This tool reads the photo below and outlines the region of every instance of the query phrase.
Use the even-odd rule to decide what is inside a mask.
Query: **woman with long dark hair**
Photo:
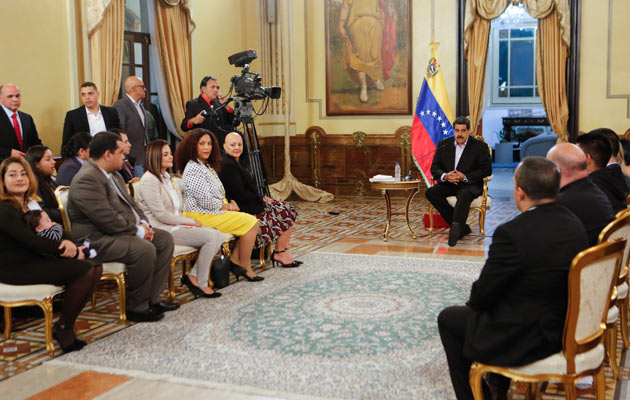
[[[85,161],[89,160],[89,148],[92,138],[91,134],[87,132],[78,132],[73,135],[63,147],[61,155],[62,155],[63,161],[58,171],[56,179],[57,185],[69,186],[74,176],[79,170]]]
[[[38,186],[37,193],[40,199],[39,205],[50,217],[54,221],[58,223],[62,223],[62,218],[54,192],[57,185],[52,176],[55,170],[55,162],[51,150],[47,147],[43,145],[36,145],[29,148],[25,156],[33,171],[37,180]]]
[[[251,255],[258,230],[258,221],[254,216],[241,212],[235,202],[227,202],[225,196],[225,190],[217,174],[220,168],[221,153],[217,139],[212,132],[201,128],[196,128],[187,135],[176,150],[175,157],[175,164],[178,171],[183,172],[183,186],[184,198],[183,214],[200,222],[205,226],[239,237],[230,260],[232,272],[238,277],[243,276],[249,281],[262,281],[262,277],[257,276],[251,267]]]
[[[83,258],[82,252],[69,240],[52,240],[36,235],[26,224],[23,219],[29,199],[37,199],[37,181],[28,163],[20,157],[9,157],[0,164],[0,218],[3,222],[0,227],[0,282],[12,285],[50,284],[65,287],[64,300],[60,318],[53,326],[53,336],[59,343],[64,352],[79,350],[87,343],[76,338],[74,331],[74,323],[81,310],[94,291],[100,279],[102,272],[102,266],[93,267],[89,262],[73,257]]]
[[[148,143],[145,156],[145,166],[146,170],[141,179],[138,190],[138,203],[152,225],[172,233],[175,245],[193,246],[200,249],[198,259],[189,274],[182,276],[182,283],[186,285],[195,296],[210,297],[219,297],[221,294],[208,287],[208,281],[211,262],[221,247],[223,240],[223,235],[217,230],[207,227],[203,227],[200,222],[180,214],[182,200],[171,179],[169,172],[173,165],[173,157],[169,144],[164,140],[159,139]]]

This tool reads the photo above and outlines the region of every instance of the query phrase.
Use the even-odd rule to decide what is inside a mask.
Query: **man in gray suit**
[[[131,156],[136,159],[133,173],[135,177],[141,177],[144,171],[144,166],[146,145],[148,141],[148,128],[143,102],[146,95],[146,89],[141,79],[136,76],[129,76],[124,83],[125,94],[114,105],[118,113],[122,129],[128,136],[132,146],[131,151]]]
[[[159,296],[165,286],[174,247],[173,238],[169,232],[151,228],[145,215],[129,195],[121,176],[117,171],[122,167],[124,146],[120,136],[111,132],[101,132],[96,135],[90,145],[90,158],[82,167],[72,181],[69,192],[68,211],[74,233],[79,237],[88,237],[98,253],[98,259],[104,262],[115,261],[125,263],[128,269],[127,286],[127,318],[131,321],[140,322],[157,321],[163,317],[163,312],[177,309],[180,304],[161,301]]]

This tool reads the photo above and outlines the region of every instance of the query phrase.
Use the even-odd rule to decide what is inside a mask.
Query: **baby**
[[[60,224],[53,222],[45,211],[41,210],[31,210],[26,212],[24,216],[25,223],[39,236],[52,240],[61,240],[63,235],[63,228]],[[96,249],[90,249],[90,242],[87,238],[77,247],[82,251],[86,258],[95,258],[97,254]]]

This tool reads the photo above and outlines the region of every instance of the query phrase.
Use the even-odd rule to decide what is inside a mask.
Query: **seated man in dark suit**
[[[473,398],[469,382],[469,370],[473,361],[500,366],[522,366],[561,351],[568,296],[568,274],[571,263],[576,254],[588,247],[586,231],[577,217],[565,207],[556,203],[560,180],[560,172],[554,163],[541,157],[526,157],[515,170],[514,200],[521,214],[496,228],[486,262],[477,281],[473,283],[469,300],[465,306],[452,306],[442,310],[438,317],[438,328],[447,359],[452,382],[458,400]],[[501,389],[506,392],[510,383],[499,378]]]
[[[471,202],[483,192],[483,178],[492,174],[491,160],[487,145],[479,140],[469,136],[470,122],[466,117],[459,117],[453,122],[454,136],[443,140],[438,143],[431,167],[432,178],[439,182],[426,190],[426,196],[450,226],[448,246],[455,246],[457,241],[462,237],[471,232],[470,227],[466,224]],[[446,198],[450,196],[457,196],[457,202],[454,208],[449,205]]]
[[[67,112],[65,117],[63,130],[62,143],[62,152],[65,145],[76,132],[88,132],[93,136],[102,131],[108,131],[113,128],[120,128],[120,123],[117,111],[112,107],[107,107],[99,104],[100,93],[93,82],[86,82],[81,85],[80,91],[80,95],[83,106]]]
[[[174,249],[174,243],[171,234],[163,230],[151,228],[145,215],[127,191],[125,185],[117,171],[121,168],[124,157],[123,144],[119,135],[111,132],[103,132],[96,135],[90,145],[90,159],[82,167],[74,178],[70,187],[68,202],[68,211],[74,235],[90,238],[91,245],[98,253],[98,259],[103,262],[114,261],[125,263],[128,271],[127,280],[127,317],[131,322],[156,321],[163,317],[163,312],[177,309],[180,304],[161,301],[160,294],[165,286]]]
[[[619,161],[624,162],[620,157],[620,152],[621,144],[619,136],[612,130],[608,128],[598,128],[588,133],[599,133],[605,135],[610,140],[612,148],[612,153],[606,167],[615,181],[619,183],[622,179],[625,183],[624,190],[624,194],[627,196],[630,192],[630,187],[623,172]]]
[[[626,186],[622,176],[614,176],[606,166],[612,154],[612,145],[607,136],[601,133],[590,133],[578,136],[576,143],[583,150],[587,157],[587,169],[589,173],[589,177],[602,191],[608,198],[615,213],[627,207],[626,198]]]
[[[26,151],[32,146],[42,144],[32,117],[28,114],[18,110],[21,104],[21,95],[19,87],[11,83],[0,85],[0,161],[10,157],[24,157]]]
[[[234,113],[233,109],[224,103],[228,100],[219,92],[219,88],[217,78],[210,76],[205,76],[200,83],[200,97],[190,100],[186,104],[186,111],[185,116],[181,123],[181,129],[185,132],[195,128],[204,128],[213,132],[217,138],[221,149],[223,149],[223,145],[226,135],[233,131]]]
[[[607,197],[588,177],[586,155],[577,145],[569,143],[561,143],[552,147],[547,154],[547,159],[551,160],[560,168],[561,176],[560,189],[558,199],[558,204],[564,205],[580,219],[586,230],[591,247],[597,244],[599,234],[604,227],[615,218],[615,214]]]

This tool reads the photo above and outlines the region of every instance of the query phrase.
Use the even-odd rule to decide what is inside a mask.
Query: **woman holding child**
[[[102,273],[102,266],[94,267],[88,262],[81,259],[85,257],[70,240],[51,240],[37,234],[27,226],[23,219],[27,210],[27,204],[31,199],[39,200],[37,193],[37,181],[29,165],[23,158],[11,157],[4,160],[0,165],[0,218],[3,222],[0,226],[0,259],[3,261],[0,268],[0,282],[13,285],[49,284],[65,287],[63,306],[60,317],[53,327],[53,336],[59,343],[64,352],[79,350],[86,345],[84,341],[77,339],[74,332],[74,324],[81,310],[96,288]]]

